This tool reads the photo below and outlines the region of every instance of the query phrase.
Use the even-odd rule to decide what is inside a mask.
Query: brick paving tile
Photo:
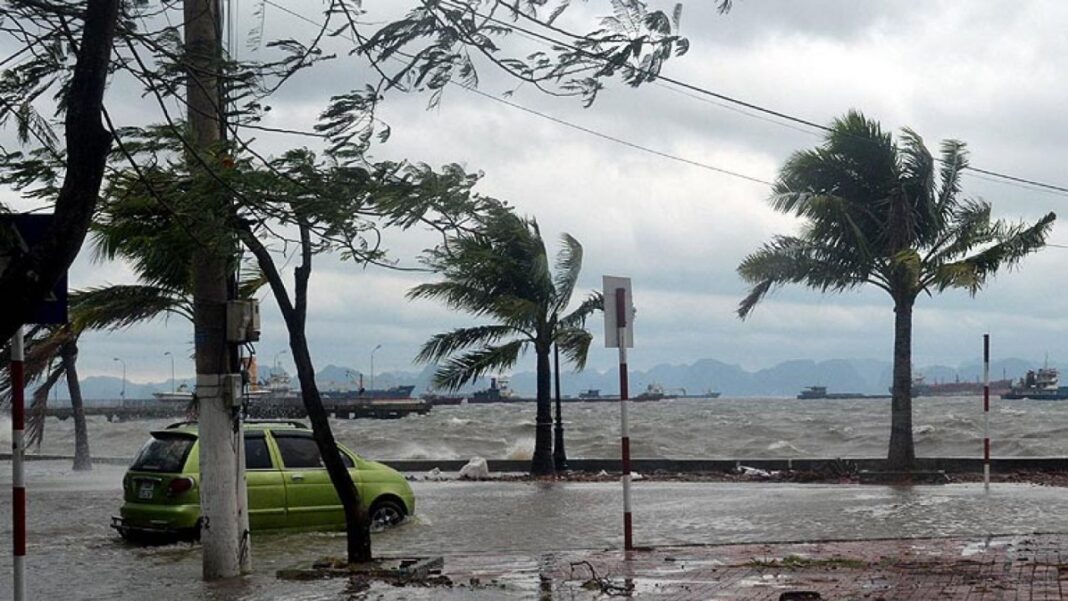
[[[493,582],[502,585],[502,591],[528,577],[526,588],[537,599],[606,599],[629,589],[631,598],[689,601],[733,600],[737,601],[778,600],[784,592],[817,591],[822,598],[843,601],[885,601],[926,600],[995,601],[1063,599],[1068,570],[1062,557],[1068,549],[1068,535],[1031,535],[1013,537],[925,539],[671,547],[638,550],[627,557],[621,550],[572,551],[536,558],[449,557],[445,572],[456,582]]]

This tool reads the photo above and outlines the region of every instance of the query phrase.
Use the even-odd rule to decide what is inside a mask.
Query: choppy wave
[[[632,404],[629,410],[632,452],[638,458],[883,457],[889,435],[889,401],[858,400],[724,399]],[[430,414],[395,420],[334,420],[335,434],[342,443],[368,456],[383,459],[466,459],[473,457],[528,459],[533,452],[535,405],[478,404],[436,407]],[[994,456],[1068,456],[1068,402],[995,401],[989,416]],[[982,453],[983,419],[981,398],[918,398],[914,403],[915,438],[919,455],[970,456]],[[576,458],[603,458],[619,456],[619,407],[612,403],[566,403],[563,408],[567,455]],[[89,418],[92,454],[99,456],[130,457],[141,447],[149,430],[163,428],[167,420],[109,423],[104,418]],[[73,448],[73,424],[49,418],[40,452],[70,454]],[[0,416],[0,446],[10,446],[10,421]]]

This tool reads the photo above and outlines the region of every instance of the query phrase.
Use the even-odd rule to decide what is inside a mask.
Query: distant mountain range
[[[855,392],[869,394],[886,394],[891,384],[892,364],[885,361],[833,359],[824,361],[800,360],[787,361],[765,369],[748,371],[739,366],[712,359],[702,359],[688,365],[659,365],[647,370],[632,370],[630,374],[631,393],[636,394],[653,384],[661,385],[669,393],[699,394],[710,390],[720,392],[726,397],[793,396],[807,385],[826,385],[830,392]],[[618,373],[614,370],[603,372],[590,370],[579,373],[565,373],[561,385],[563,394],[573,396],[590,389],[596,389],[605,395],[618,393]],[[922,375],[927,383],[980,380],[982,369],[981,362],[973,361],[954,367],[939,365],[914,368],[914,375]],[[420,371],[376,373],[375,388],[387,388],[399,385],[414,385],[416,396],[429,390],[435,367],[429,366]],[[88,400],[118,400],[122,385],[121,379],[106,376],[92,376],[81,381],[83,396]],[[322,389],[350,389],[356,386],[350,376],[357,370],[328,364],[317,372],[316,379]],[[1003,377],[1019,378],[1029,369],[1036,369],[1039,364],[1021,359],[1011,358],[991,363],[991,377],[995,379]],[[126,399],[149,398],[153,392],[171,391],[170,380],[158,383],[126,382]],[[531,370],[511,374],[509,386],[520,394],[532,396],[536,389],[536,375]],[[490,378],[484,378],[462,390],[468,392],[488,387]],[[68,398],[65,385],[57,389],[56,399],[61,402]],[[193,379],[180,379],[177,383],[192,386]],[[365,378],[364,385],[370,389],[370,381]],[[1050,366],[1059,367],[1054,361]]]

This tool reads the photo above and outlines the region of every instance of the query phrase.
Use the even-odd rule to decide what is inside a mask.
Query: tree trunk
[[[299,379],[304,405],[311,423],[313,434],[329,476],[345,512],[347,540],[347,555],[349,564],[372,561],[370,529],[370,516],[360,501],[359,493],[348,470],[342,462],[314,377],[314,369],[303,331],[289,331],[290,346]]]
[[[0,289],[5,291],[4,311],[0,312],[0,340],[8,340],[21,325],[25,324],[41,302],[77,256],[89,226],[99,192],[112,139],[102,122],[102,98],[105,91],[118,11],[118,0],[89,0],[86,4],[85,24],[73,76],[64,95],[66,109],[65,122],[66,167],[62,185],[55,202],[53,226],[44,240],[34,245],[26,259],[10,265],[0,278]]]
[[[71,341],[64,344],[61,350],[61,358],[66,376],[75,430],[75,452],[73,466],[74,471],[89,471],[92,467],[84,408],[76,366],[78,350],[76,342]]]
[[[888,469],[905,471],[913,469],[915,457],[912,423],[911,388],[912,381],[911,368],[911,340],[913,297],[895,299],[895,325],[892,399],[891,432],[888,457]]]
[[[269,284],[284,319],[289,336],[291,353],[296,367],[304,405],[312,426],[313,435],[330,478],[345,513],[347,538],[347,558],[349,563],[369,562],[373,559],[370,534],[370,519],[367,509],[362,506],[358,491],[347,468],[342,463],[314,377],[315,372],[305,336],[307,283],[310,278],[312,251],[307,227],[301,227],[302,264],[296,268],[295,303],[291,303],[284,283],[270,253],[244,222],[238,225],[239,234],[246,247],[252,252]]]
[[[536,476],[545,476],[555,474],[552,453],[552,413],[551,390],[552,382],[550,362],[550,345],[536,346],[537,364],[537,408],[535,442],[535,447],[531,467],[531,475]]]

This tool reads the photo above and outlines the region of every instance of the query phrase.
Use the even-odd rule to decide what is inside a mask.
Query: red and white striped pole
[[[624,511],[624,545],[625,551],[633,551],[631,500],[630,492],[631,472],[629,430],[627,409],[628,405],[628,377],[626,343],[626,330],[627,324],[625,294],[625,288],[615,288],[615,299],[616,323],[618,329],[619,341],[619,363],[620,385],[621,431],[622,475]]]
[[[11,413],[12,427],[12,495],[13,537],[14,601],[25,601],[26,512],[26,502],[24,464],[24,430],[25,418],[23,329],[19,326],[11,342],[10,378],[12,393]]]
[[[990,390],[990,382],[989,378],[990,364],[990,357],[989,334],[983,334],[983,341],[984,368],[983,375],[984,380],[983,394],[984,400],[983,404],[984,416],[984,442],[983,446],[984,458],[984,464],[983,468],[984,478],[984,486],[988,491],[990,483],[990,447],[989,424]]]

